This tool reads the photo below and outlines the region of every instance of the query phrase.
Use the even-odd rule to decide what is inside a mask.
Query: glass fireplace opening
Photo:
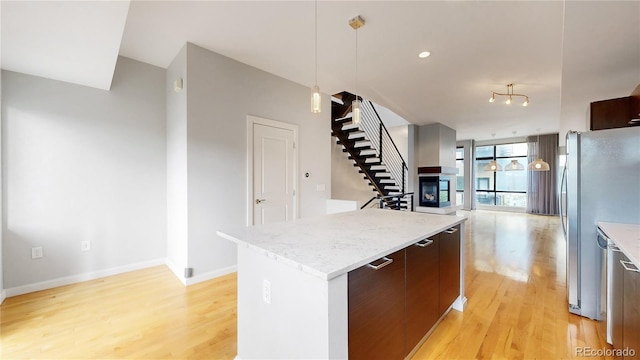
[[[450,205],[450,180],[447,178],[436,176],[421,176],[419,179],[419,184],[420,196],[419,205],[426,207],[445,207]]]

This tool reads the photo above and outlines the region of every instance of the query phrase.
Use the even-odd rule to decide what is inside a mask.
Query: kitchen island
[[[462,312],[466,299],[464,295],[464,247],[462,243],[465,217],[427,214],[377,209],[366,209],[357,211],[307,218],[283,223],[219,230],[218,235],[238,244],[238,359],[275,358],[329,358],[334,359],[357,358],[354,352],[358,341],[354,335],[371,330],[381,333],[381,340],[405,335],[405,297],[415,293],[405,282],[405,271],[410,268],[410,256],[407,249],[437,249],[440,241],[441,260],[439,274],[425,292],[438,294],[438,287],[455,284],[454,297],[450,300],[435,301],[436,312],[442,317],[451,307]],[[382,301],[401,305],[400,313],[388,314],[397,323],[395,328],[386,321],[360,328],[357,319],[380,319],[390,306],[375,304],[376,293]],[[401,359],[414,349],[405,347],[404,338],[396,340],[404,346],[391,356]],[[360,292],[375,290],[372,296],[365,296],[364,303],[354,308]],[[361,274],[368,271],[370,275],[384,276],[380,281],[368,282]],[[385,273],[395,273],[397,281],[386,288],[378,288],[390,279]],[[417,261],[417,266],[438,261],[438,252],[431,260]],[[374,348],[377,342],[373,333],[368,340]],[[434,271],[423,274],[434,279]],[[365,309],[379,309],[368,315]],[[354,286],[358,280],[365,286]],[[455,237],[445,241],[444,235]],[[425,337],[431,326],[422,332]],[[455,281],[451,281],[451,274],[455,274]],[[453,272],[447,265],[456,267]],[[407,300],[407,304],[416,302]]]

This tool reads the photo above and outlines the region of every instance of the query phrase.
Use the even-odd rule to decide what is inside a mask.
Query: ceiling
[[[318,2],[318,84],[324,93],[355,92],[389,109],[413,124],[442,123],[456,130],[458,139],[497,139],[586,128],[588,105],[591,101],[628,96],[640,82],[640,1],[322,1]],[[161,67],[166,68],[185,43],[189,42],[309,87],[315,82],[314,29],[314,1],[54,1],[32,2],[1,0],[1,66],[5,69],[109,90],[117,54]],[[514,83],[514,92],[529,95],[529,107],[488,101],[492,91],[507,92],[507,83]],[[357,80],[356,75],[356,33],[348,24],[348,20],[359,13],[367,24],[357,31]],[[417,55],[422,50],[431,51],[431,57],[420,59]]]

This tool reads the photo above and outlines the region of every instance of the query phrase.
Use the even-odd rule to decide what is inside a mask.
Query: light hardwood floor
[[[162,266],[63,287],[9,298],[0,307],[0,359],[42,358],[53,359],[96,359],[117,358],[154,359],[177,358],[234,359],[236,348],[236,275],[232,274],[185,288],[166,267]],[[558,218],[532,215],[483,211],[463,212],[469,216],[466,234],[466,291],[468,306],[464,313],[451,311],[415,355],[413,359],[473,359],[492,358],[561,359],[577,358],[576,347],[589,347],[596,349],[607,347],[594,321],[570,314],[567,310],[565,274],[565,246]]]

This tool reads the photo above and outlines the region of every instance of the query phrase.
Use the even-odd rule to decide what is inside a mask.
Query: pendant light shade
[[[531,171],[549,171],[550,169],[550,165],[541,158],[537,158],[537,159],[530,163],[527,168]],[[537,141],[536,143],[538,156],[540,156],[540,136],[538,133],[537,137]]]
[[[352,102],[352,120],[353,124],[358,125],[361,123],[361,102],[358,98]]]
[[[505,166],[504,170],[507,171],[515,171],[524,170],[524,165],[518,162],[517,160],[513,159],[509,164]]]
[[[539,158],[529,164],[528,166],[528,170],[535,171],[549,171],[550,167],[548,163],[544,161],[540,158]]]
[[[503,169],[501,165],[496,162],[496,160],[492,160],[485,166],[484,170],[487,171],[494,171],[492,172],[498,171],[502,171]]]
[[[318,85],[315,85],[311,90],[311,112],[315,114],[320,113],[321,111],[321,97],[320,90]]]

